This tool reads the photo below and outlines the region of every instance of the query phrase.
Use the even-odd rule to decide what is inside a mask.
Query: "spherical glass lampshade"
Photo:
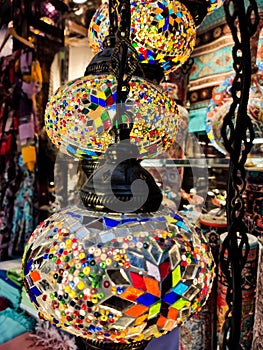
[[[194,49],[196,37],[196,30],[194,21],[190,13],[185,5],[178,1],[137,0],[131,2],[131,41],[138,54],[141,63],[154,64],[159,63],[162,67],[166,75],[175,70],[183,64],[189,57]],[[89,29],[89,40],[90,46],[94,54],[102,50],[103,46],[103,42],[109,31],[109,13],[107,4],[102,4],[95,13],[91,21]]]
[[[225,0],[207,0],[207,10],[208,14],[212,13],[214,11],[223,5],[223,4]]]
[[[48,102],[45,113],[45,122],[47,134],[53,143],[63,152],[82,158],[96,158],[98,154],[105,151],[109,145],[115,143],[115,137],[111,130],[116,123],[116,101],[117,81],[113,75],[102,74],[83,77],[70,82],[58,89]],[[166,150],[173,141],[177,130],[178,112],[176,103],[167,97],[154,85],[138,77],[133,76],[129,82],[130,91],[125,104],[126,111],[130,113],[130,121],[125,114],[122,118],[122,123],[129,123],[133,125],[130,135],[130,141],[139,147],[141,158],[156,155],[161,151]]]
[[[189,225],[183,218],[167,209],[151,214],[108,214],[89,211],[74,207],[54,214],[36,228],[29,241],[23,257],[23,267],[26,288],[32,302],[44,318],[71,333],[84,338],[103,342],[130,343],[161,336],[180,325],[194,313],[199,311],[206,301],[213,281],[214,267],[212,255],[200,230]]]
[[[208,106],[206,118],[206,132],[214,147],[223,154],[227,154],[221,134],[221,130],[225,116],[228,112],[232,102],[231,88],[235,74],[231,74],[221,85],[216,88],[210,101]],[[251,84],[247,109],[247,112],[250,117],[253,124],[253,128],[255,133],[255,138],[262,138],[263,136],[262,114],[263,106],[263,64],[259,64],[259,70],[251,76]]]

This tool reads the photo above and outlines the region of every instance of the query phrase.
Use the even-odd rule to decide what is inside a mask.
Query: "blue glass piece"
[[[75,155],[76,151],[76,147],[73,147],[73,146],[69,144],[70,145],[67,145],[66,149],[68,152],[69,153]]]
[[[33,288],[30,288],[31,293],[32,293],[37,297],[41,295],[42,294],[40,290],[35,286],[31,287]]]
[[[160,217],[158,217],[154,220],[158,221],[161,221],[166,222],[166,218],[162,216]]]
[[[129,219],[122,219],[122,224],[123,224],[130,222],[134,222],[138,220],[135,218],[131,218]]]
[[[181,298],[181,296],[176,294],[177,293],[171,292],[167,294],[163,297],[163,301],[164,301],[169,304],[173,304],[174,303],[179,299]]]
[[[128,251],[128,253],[129,261],[131,265],[140,269],[145,270],[145,260],[143,256],[132,252],[130,251]]]
[[[90,101],[93,103],[98,105],[99,103],[98,104],[99,99],[96,97],[92,95],[90,97]]]
[[[172,214],[171,216],[175,219],[179,221],[183,221],[182,217],[180,217],[180,216],[176,214]]]
[[[107,228],[110,228],[118,226],[120,223],[121,222],[110,218],[108,218],[104,216],[104,222]]]
[[[33,259],[32,259],[30,260],[29,260],[25,267],[24,274],[26,275],[30,272],[32,264],[33,264]],[[47,254],[46,254],[47,256],[49,255]]]
[[[173,290],[176,294],[180,295],[184,295],[182,294],[190,287],[181,282],[179,282],[173,289],[172,287],[172,292]]]
[[[179,221],[181,222],[176,222],[176,225],[181,228],[188,232],[189,232],[189,228],[183,223],[185,222]]]
[[[142,295],[136,299],[137,302],[145,306],[150,306],[156,302],[159,298],[149,293],[146,293]]]
[[[101,98],[98,99],[98,104],[103,107],[104,107],[108,106],[106,104],[106,100]]]
[[[36,299],[36,298],[35,294],[30,291],[32,290],[28,290],[28,294],[32,303],[35,303],[39,308],[39,305]]]

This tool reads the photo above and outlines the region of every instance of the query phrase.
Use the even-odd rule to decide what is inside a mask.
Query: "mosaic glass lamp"
[[[209,138],[214,147],[223,154],[226,154],[226,152],[221,134],[221,130],[223,123],[224,117],[229,110],[232,100],[231,89],[234,77],[232,73],[221,85],[216,88],[210,101],[208,106],[206,118],[206,131]],[[263,63],[258,63],[258,70],[251,75],[251,84],[247,109],[248,115],[250,116],[255,134],[255,139],[263,137],[262,115],[263,105],[263,86],[262,82],[263,74]]]
[[[194,48],[196,37],[196,25],[192,15],[184,4],[178,1],[144,1],[137,0],[131,2],[131,30],[130,34],[133,47],[136,49],[141,63],[150,65],[159,64],[163,69],[165,74],[168,74],[179,67],[188,59]],[[89,29],[89,42],[92,50],[95,54],[103,49],[103,42],[108,34],[109,22],[109,14],[107,4],[102,4],[95,13],[91,21]]]
[[[76,157],[87,159],[95,159],[106,150],[109,145],[115,143],[115,137],[112,131],[116,114],[117,80],[112,74],[103,74],[89,75],[70,82],[58,89],[48,102],[45,113],[45,122],[47,134],[53,143],[63,152]],[[125,105],[126,111],[130,116],[129,123],[133,124],[129,139],[140,148],[140,158],[151,157],[161,151],[165,151],[174,141],[179,115],[176,103],[163,94],[161,89],[139,77],[133,76],[129,83],[130,91]],[[127,115],[123,117],[122,123],[127,122]]]
[[[32,302],[44,318],[59,327],[101,348],[115,349],[118,344],[122,344],[124,349],[132,344],[134,348],[145,345],[152,337],[159,337],[179,326],[194,313],[200,311],[206,300],[210,291],[214,274],[212,256],[206,241],[198,229],[190,225],[181,216],[166,209],[151,214],[147,213],[133,214],[111,213],[87,211],[82,208],[74,207],[54,214],[36,229],[28,242],[23,259],[26,288]]]

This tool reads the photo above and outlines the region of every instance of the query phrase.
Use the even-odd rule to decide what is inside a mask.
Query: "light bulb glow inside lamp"
[[[105,145],[105,154],[99,166],[88,179],[80,193],[84,206],[68,208],[55,213],[36,228],[29,240],[23,258],[24,283],[31,300],[43,317],[55,325],[79,337],[88,348],[107,349],[138,349],[144,347],[154,337],[159,337],[179,326],[194,313],[200,311],[210,292],[214,275],[214,264],[211,252],[200,230],[169,209],[161,208],[162,195],[152,176],[140,166],[141,148],[140,138],[134,143],[132,133],[139,118],[135,108],[129,110],[129,92],[136,99],[137,94],[132,89],[132,83],[137,81],[142,93],[148,92],[149,104],[157,95],[165,109],[167,99],[141,79],[133,76],[137,63],[136,55],[128,40],[130,31],[130,1],[122,0],[118,11],[122,19],[117,34],[116,46],[111,56],[111,70],[116,72],[117,90],[115,109],[109,126],[102,128],[100,133],[98,124],[92,122],[97,118],[90,115],[84,122],[92,121],[87,132],[78,122],[77,115],[86,117],[83,109],[87,107],[82,99],[88,99],[87,105],[95,104],[95,111],[99,108],[99,122],[104,122],[100,114],[106,112],[111,116],[110,106],[99,107],[99,100],[91,101],[92,92],[104,101],[113,94],[114,83],[110,84],[112,94],[108,94],[109,85],[104,82],[116,78],[95,75],[72,82],[76,93],[69,92],[68,85],[53,96],[48,106],[46,117],[51,139],[57,146],[79,147],[81,152],[98,151],[98,141],[91,145],[90,135],[105,143],[105,133],[110,129],[115,138]],[[155,129],[158,122],[157,113],[153,113],[154,117],[142,118],[146,134]],[[97,61],[92,63],[88,70],[101,70],[100,55]],[[97,84],[89,90],[88,84]],[[97,88],[104,84],[104,89]],[[82,110],[78,111],[80,103]]]

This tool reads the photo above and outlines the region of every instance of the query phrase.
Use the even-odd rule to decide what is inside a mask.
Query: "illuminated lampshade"
[[[212,13],[214,11],[223,5],[223,4],[225,0],[207,0],[207,10],[208,14]]]
[[[68,332],[87,339],[105,343],[134,343],[160,336],[180,325],[194,313],[199,311],[208,297],[214,274],[214,267],[211,253],[204,238],[198,229],[188,224],[183,218],[167,209],[149,214],[136,214],[100,213],[73,207],[54,214],[36,228],[29,241],[24,253],[23,262],[26,288],[32,302],[37,308],[42,316]]]
[[[178,109],[180,117],[178,121],[178,132],[176,135],[175,140],[182,148],[185,141],[186,141],[186,137],[188,130],[189,114],[186,108],[178,103]],[[169,81],[165,81],[161,83],[160,84],[160,85],[168,97],[169,98],[173,100],[178,100],[178,87],[176,83],[168,82]]]
[[[70,82],[58,89],[48,102],[45,114],[46,131],[50,139],[62,152],[82,158],[95,158],[107,149],[109,145],[115,143],[115,137],[112,131],[116,114],[116,100],[117,82],[115,77],[107,74],[89,75]],[[125,103],[127,112],[130,112],[131,118],[128,122],[133,124],[130,136],[130,141],[138,146],[140,151],[140,158],[152,156],[167,149],[174,139],[177,130],[178,112],[176,103],[163,94],[155,85],[141,78],[133,76],[129,83],[130,87],[130,92]],[[128,123],[125,115],[122,123]]]
[[[231,74],[221,85],[216,88],[210,101],[208,106],[206,118],[206,132],[214,147],[223,154],[227,154],[221,134],[221,130],[225,116],[228,112],[232,101],[231,90],[234,74]],[[256,73],[251,75],[251,85],[249,95],[249,99],[247,108],[247,112],[250,117],[253,124],[253,128],[255,133],[255,139],[263,137],[262,113],[263,109],[263,65],[262,63],[258,65],[259,69]]]
[[[131,43],[138,53],[140,62],[148,64],[160,64],[166,74],[176,69],[180,66],[188,59],[194,48],[196,37],[196,31],[194,19],[185,5],[178,1],[161,1],[149,0],[145,1],[137,0],[131,2]],[[90,46],[94,53],[101,51],[103,47],[103,41],[108,34],[109,22],[108,5],[104,4],[99,7],[92,18],[89,29],[89,38]]]

